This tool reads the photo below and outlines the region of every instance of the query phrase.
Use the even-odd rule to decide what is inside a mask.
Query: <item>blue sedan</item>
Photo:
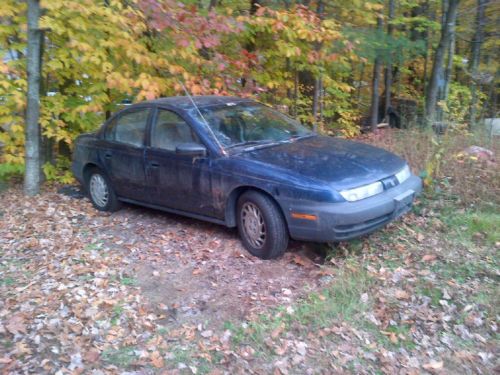
[[[132,105],[114,115],[95,133],[81,135],[76,139],[72,168],[74,175],[86,189],[95,208],[104,211],[114,211],[120,208],[121,202],[128,202],[238,228],[242,242],[249,252],[263,259],[277,258],[285,252],[290,238],[318,242],[332,242],[351,239],[374,231],[408,211],[422,188],[421,179],[411,173],[407,163],[399,157],[385,150],[361,143],[318,135],[287,116],[255,101],[233,97],[201,96],[192,99],[188,97],[171,97]]]

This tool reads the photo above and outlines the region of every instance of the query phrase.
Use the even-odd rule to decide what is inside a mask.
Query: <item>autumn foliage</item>
[[[236,0],[231,2],[158,0],[108,1],[85,0],[55,1],[41,0],[43,12],[40,23],[43,32],[42,46],[41,119],[43,160],[46,177],[70,180],[70,175],[65,172],[73,141],[78,134],[94,130],[127,100],[135,102],[164,96],[184,94],[183,83],[192,95],[208,94],[249,96],[271,105],[279,106],[305,123],[318,125],[318,129],[331,135],[354,136],[358,133],[370,110],[370,86],[372,67],[377,56],[384,66],[393,66],[392,98],[410,103],[411,117],[401,112],[405,124],[415,125],[418,121],[415,113],[423,109],[423,95],[439,28],[440,4],[414,0],[397,3],[396,15],[389,19],[384,5],[376,1],[352,1],[348,3],[337,1],[263,1],[261,6],[256,1]],[[23,166],[24,124],[27,85],[26,68],[26,3],[15,0],[4,0],[0,9],[0,139],[2,147],[0,164]],[[470,77],[458,73],[468,70],[456,56],[454,64],[458,80],[449,86],[449,99],[438,104],[450,119],[461,123],[467,122],[468,108],[473,104],[479,107],[486,98],[485,92],[495,87],[476,83],[474,94],[469,88]],[[486,52],[482,60],[495,58],[495,43],[485,37]],[[474,24],[468,21],[460,25],[460,33],[469,37],[474,31]],[[390,34],[376,29],[377,18],[382,18],[393,30]],[[466,1],[461,11],[473,12],[473,1]],[[482,68],[488,74],[494,74],[495,63]],[[467,50],[465,42],[458,40],[462,50]],[[383,97],[385,88],[380,84],[379,95]],[[488,8],[486,14],[494,20],[492,10]]]

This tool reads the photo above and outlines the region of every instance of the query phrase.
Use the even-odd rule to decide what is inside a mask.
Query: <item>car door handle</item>
[[[157,162],[151,162],[150,165],[151,167],[156,168],[160,166],[161,165]]]
[[[106,159],[110,159],[112,156],[112,154],[110,153],[105,153],[105,157]]]

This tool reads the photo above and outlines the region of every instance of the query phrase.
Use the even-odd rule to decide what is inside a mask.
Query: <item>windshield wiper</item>
[[[266,139],[264,140],[253,140],[236,143],[231,145],[227,146],[228,149],[245,146],[249,146],[266,144],[271,143],[274,141],[270,139]]]
[[[308,133],[300,135],[297,134],[290,137],[292,138],[288,139],[294,141],[299,139],[308,138],[313,136],[317,134],[313,132],[310,133]]]
[[[227,146],[227,149],[230,149],[238,147],[245,147],[243,151],[252,151],[264,147],[276,145],[295,141],[299,139],[306,138],[316,135],[316,133],[308,133],[301,135],[295,135],[287,139],[281,140],[263,139],[265,140],[254,140],[242,142],[234,144]]]

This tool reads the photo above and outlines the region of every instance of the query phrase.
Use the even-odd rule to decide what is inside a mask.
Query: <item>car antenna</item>
[[[227,154],[222,145],[218,139],[207,121],[201,112],[199,108],[188,91],[184,84],[179,80],[178,81],[178,82],[182,87],[186,95],[190,100],[194,107],[197,111],[202,120],[203,120],[205,124],[208,128],[213,137],[219,146],[219,147],[221,151],[224,155],[228,155]]]

